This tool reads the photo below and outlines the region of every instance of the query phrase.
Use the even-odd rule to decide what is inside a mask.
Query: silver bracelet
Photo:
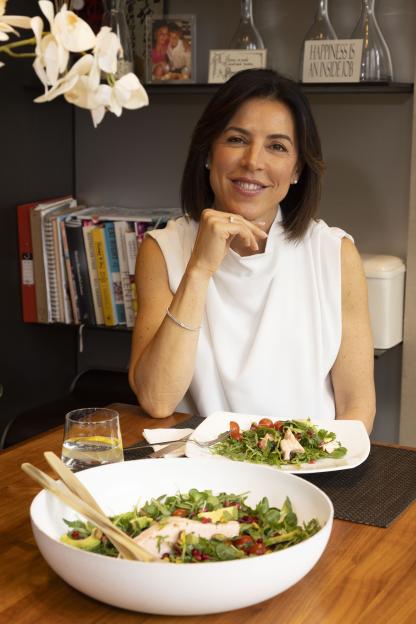
[[[196,327],[192,327],[180,321],[170,312],[169,308],[167,308],[166,311],[167,316],[176,324],[182,328],[187,330],[190,331],[199,331],[201,328],[201,326]]]

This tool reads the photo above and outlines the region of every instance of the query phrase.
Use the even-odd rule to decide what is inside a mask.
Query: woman
[[[359,256],[350,236],[316,219],[323,166],[320,142],[308,102],[295,83],[270,70],[247,70],[237,74],[221,87],[206,108],[194,131],[182,181],[182,204],[186,216],[170,222],[165,230],[151,231],[139,250],[136,273],[138,312],[133,338],[129,381],[145,411],[159,419],[171,414],[188,390],[201,416],[220,410],[249,413],[277,418],[360,419],[371,432],[375,409],[372,339],[368,313],[366,283]]]
[[[163,22],[158,24],[154,30],[153,41],[153,46],[151,51],[152,73],[152,79],[162,79],[163,77],[169,70],[167,51],[169,43],[169,29],[167,23]]]

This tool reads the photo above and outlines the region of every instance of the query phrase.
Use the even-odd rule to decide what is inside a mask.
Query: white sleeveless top
[[[204,316],[198,342],[194,374],[189,391],[200,416],[207,416],[216,411],[229,411],[268,416],[273,419],[310,418],[314,420],[335,419],[335,407],[330,372],[339,351],[342,331],[341,306],[341,239],[349,234],[338,228],[328,227],[324,221],[312,222],[303,240],[297,243],[286,241],[279,210],[270,230],[264,253],[242,257],[231,249],[209,282]],[[198,222],[182,217],[169,223],[165,229],[147,233],[158,242],[165,259],[172,293],[176,292],[190,257],[198,228]]]

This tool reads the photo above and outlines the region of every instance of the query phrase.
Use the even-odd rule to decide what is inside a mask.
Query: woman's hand
[[[239,237],[246,248],[253,251],[259,251],[258,239],[263,240],[267,238],[267,234],[257,225],[245,219],[241,216],[212,209],[204,209],[201,215],[198,232],[194,248],[189,262],[188,267],[202,271],[211,276],[216,272],[225,257],[234,238]]]

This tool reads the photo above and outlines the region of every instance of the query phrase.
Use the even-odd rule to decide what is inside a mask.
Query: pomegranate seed
[[[210,555],[209,555],[206,553],[202,553],[202,560],[206,561],[211,559]]]
[[[197,549],[193,549],[192,552],[192,557],[197,560],[200,561],[202,560],[202,555],[201,551]]]
[[[71,532],[71,538],[76,540],[79,539],[80,539],[80,535],[79,531],[75,530]]]
[[[314,459],[312,459],[307,463],[312,464],[316,463],[316,460]]]
[[[212,523],[212,519],[207,517],[202,517],[201,520],[202,523]]]

